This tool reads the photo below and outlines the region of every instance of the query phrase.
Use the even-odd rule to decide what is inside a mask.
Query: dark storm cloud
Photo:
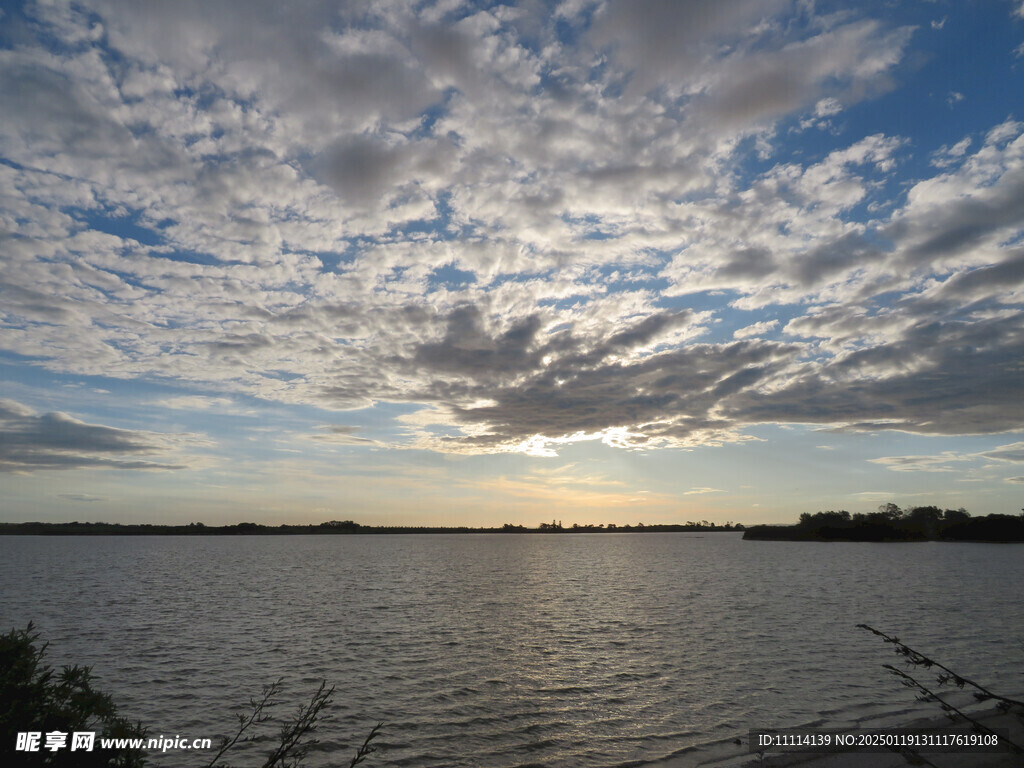
[[[693,2],[681,3],[670,0],[615,0],[607,4],[595,21],[591,34],[594,43],[611,46],[631,69],[632,88],[642,91],[662,82],[666,71],[676,75],[691,75],[704,56],[717,45],[745,35],[760,20],[777,12],[788,4],[788,0],[697,0]]]
[[[441,380],[417,390],[413,400],[443,404],[468,433],[446,441],[482,448],[512,445],[542,435],[553,439],[616,428],[631,430],[631,445],[701,438],[709,441],[756,423],[801,423],[854,431],[897,430],[941,435],[997,433],[1024,428],[1019,359],[1024,359],[1024,324],[1019,313],[993,313],[991,317],[966,319],[959,301],[937,304],[935,298],[923,295],[894,310],[862,307],[859,314],[840,306],[790,323],[787,332],[838,340],[872,334],[879,337],[874,344],[813,360],[814,347],[753,340],[729,344],[698,344],[632,357],[623,353],[656,342],[661,335],[692,320],[688,312],[654,314],[602,340],[581,336],[571,328],[543,330],[536,317],[504,336],[489,331],[478,307],[465,306],[446,316],[447,331],[442,341],[420,346],[410,363],[438,371]],[[968,279],[977,290],[991,282],[988,275]]]
[[[246,97],[258,95],[284,112],[302,116],[302,130],[324,134],[354,123],[360,130],[380,118],[406,119],[435,101],[439,95],[412,59],[398,45],[382,49],[360,45],[348,46],[338,31],[354,20],[374,24],[382,23],[369,4],[364,9],[328,2],[310,2],[288,7],[275,2],[246,2],[243,13],[235,3],[189,2],[161,3],[144,7],[120,0],[97,0],[96,7],[104,14],[111,44],[122,52],[145,61],[170,63],[180,72],[193,76],[208,75],[214,67],[222,81]]]
[[[39,150],[57,154],[73,147],[75,152],[87,156],[109,156],[113,149],[131,142],[132,134],[110,117],[110,104],[99,103],[91,94],[76,86],[73,76],[34,63],[0,67],[0,111],[4,116],[1,134],[16,135],[24,142],[30,142]]]
[[[1019,314],[970,323],[922,321],[905,330],[899,340],[852,352],[826,364],[810,366],[807,373],[795,377],[780,389],[769,392],[747,391],[723,404],[725,416],[744,422],[796,422],[837,426],[862,431],[894,429],[927,434],[986,434],[1024,429],[1024,402],[1021,397],[1022,375],[1019,361],[1024,358],[1024,325]]]
[[[813,82],[806,71],[797,67],[779,66],[772,70],[758,72],[745,81],[723,90],[711,104],[711,113],[718,124],[741,125],[766,118],[776,117],[797,107],[813,93]]]
[[[217,353],[228,354],[254,352],[271,347],[275,344],[276,339],[268,334],[250,333],[252,334],[240,335],[234,334],[226,336],[220,340],[208,343],[209,348]]]
[[[85,423],[63,413],[55,412],[40,415],[20,404],[9,400],[2,400],[0,404],[0,472],[20,472],[44,469],[107,468],[124,469],[181,469],[183,465],[163,464],[124,457],[165,452],[168,447],[159,435]]]
[[[786,272],[792,275],[798,284],[804,287],[812,287],[843,274],[854,268],[867,266],[881,258],[882,254],[878,248],[866,241],[860,232],[850,232],[830,241],[820,244],[785,266]]]
[[[700,433],[714,441],[713,432],[725,432],[731,425],[712,414],[722,399],[760,383],[796,353],[797,346],[745,341],[726,345],[702,345],[635,354],[638,350],[651,347],[694,322],[693,312],[660,313],[641,319],[601,340],[564,327],[543,331],[540,317],[532,316],[499,334],[488,330],[479,307],[465,305],[446,316],[446,334],[441,342],[422,344],[405,364],[410,371],[426,367],[439,372],[434,384],[419,389],[411,399],[443,405],[472,434],[449,441],[481,448],[507,446],[541,435],[555,439],[581,433],[598,433],[611,428],[631,428],[635,444],[666,439],[684,441]],[[474,401],[484,405],[462,405]]]
[[[609,355],[622,354],[655,341],[658,337],[691,322],[693,314],[688,311],[653,314],[615,333],[605,340],[591,339],[576,336],[567,328],[538,337],[544,321],[536,314],[517,320],[505,331],[496,335],[486,329],[482,312],[476,305],[466,305],[457,308],[445,317],[446,332],[442,341],[419,345],[411,362],[416,366],[424,366],[430,369],[474,377],[478,382],[507,380],[509,376],[529,375],[543,368],[543,359],[550,356],[559,358],[562,364],[578,371],[601,364]]]
[[[455,28],[430,25],[424,26],[416,25],[410,31],[410,50],[421,59],[434,78],[451,85],[457,85],[462,92],[476,95],[486,82],[486,76],[479,72],[474,59],[480,41],[466,31]]]
[[[736,250],[730,256],[729,260],[717,269],[717,274],[721,277],[742,282],[747,280],[764,278],[776,272],[778,268],[773,259],[769,249],[761,247],[749,247]]]
[[[909,246],[903,251],[903,257],[912,264],[965,253],[984,245],[991,238],[1007,231],[1019,229],[1024,218],[1024,169],[1018,168],[1004,174],[997,183],[970,196],[947,201],[929,216],[914,216],[912,211],[906,218],[899,218],[883,233],[895,241],[907,242]]]
[[[777,344],[740,342],[723,346],[696,346],[649,357],[633,362],[595,363],[593,357],[582,355],[567,358],[531,375],[519,386],[479,392],[480,397],[492,400],[496,404],[470,409],[455,409],[460,419],[488,426],[493,442],[523,441],[535,435],[559,437],[580,433],[596,433],[611,427],[631,427],[648,439],[669,436],[681,441],[700,432],[727,429],[730,425],[712,414],[723,398],[757,383],[768,373],[762,366],[784,358],[793,350]],[[595,364],[584,368],[572,364],[581,358]]]
[[[357,435],[359,427],[344,425],[324,425],[319,428],[321,432],[309,436],[308,439],[318,442],[339,445],[361,446],[378,445],[377,441]]]
[[[393,184],[394,178],[406,155],[401,148],[392,147],[366,136],[356,136],[337,142],[326,154],[323,175],[326,181],[341,193],[345,199],[358,204],[375,200]]]
[[[540,359],[538,350],[531,348],[541,322],[536,316],[526,317],[500,336],[492,337],[484,329],[480,310],[474,306],[463,306],[456,309],[448,315],[446,322],[447,328],[444,339],[440,342],[420,345],[415,354],[414,364],[442,372],[473,376],[479,384],[487,380],[505,380],[508,376],[534,368]]]
[[[447,171],[454,155],[451,143],[440,141],[430,141],[398,145],[389,143],[383,138],[362,134],[340,139],[327,148],[311,166],[312,172],[335,190],[346,203],[356,208],[366,208],[375,206],[390,193],[405,184],[418,183],[432,186]]]
[[[977,301],[992,300],[999,296],[1024,288],[1024,252],[1000,263],[959,273],[948,279],[937,292],[935,299],[949,301],[956,300],[966,303]]]
[[[1024,462],[1024,442],[1020,442],[999,447],[991,451],[983,452],[981,455],[988,458],[1012,462]]]

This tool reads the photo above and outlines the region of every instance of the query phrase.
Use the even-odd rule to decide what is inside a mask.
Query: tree
[[[946,509],[943,514],[943,521],[948,524],[953,524],[965,522],[970,518],[970,514],[962,507],[956,510]]]
[[[899,506],[892,502],[880,505],[878,508],[878,514],[884,519],[890,522],[895,522],[902,518],[903,512]]]
[[[64,666],[59,673],[43,662],[48,643],[39,644],[33,623],[23,630],[13,630],[0,637],[0,740],[6,752],[16,744],[17,733],[38,732],[42,734],[60,732],[70,741],[75,732],[94,732],[97,741],[101,738],[144,738],[147,732],[139,723],[133,724],[118,714],[110,696],[94,689],[90,667]],[[67,747],[58,750],[16,751],[18,763],[7,760],[6,765],[37,766],[74,766],[84,768],[139,768],[145,764],[141,751],[129,749],[71,750],[69,741]]]
[[[911,509],[902,519],[902,525],[912,530],[921,532],[928,538],[934,538],[940,521],[944,518],[942,510],[936,506],[922,506]]]
[[[141,749],[98,749],[101,739],[145,739],[148,731],[139,723],[133,724],[118,714],[110,696],[93,689],[90,667],[65,666],[58,675],[43,660],[48,644],[39,644],[33,623],[25,629],[12,631],[0,637],[0,741],[6,765],[33,768],[37,766],[80,768],[142,768],[145,763]],[[330,705],[335,688],[324,681],[308,703],[301,707],[293,718],[284,722],[275,741],[276,745],[262,764],[262,768],[299,768],[308,752],[317,742],[313,735],[324,709]],[[238,716],[239,726],[233,737],[225,737],[206,768],[228,768],[221,760],[236,744],[254,739],[250,732],[253,727],[272,719],[269,710],[276,704],[281,685],[279,681],[264,688],[261,699],[250,699],[251,713]],[[38,751],[15,750],[19,733],[58,733],[68,736],[64,749],[48,750],[41,738]],[[384,724],[378,723],[370,732],[347,766],[351,768],[360,764],[378,748],[372,744]],[[94,750],[70,749],[74,732],[95,733]]]
[[[837,526],[842,527],[848,525],[851,521],[851,516],[849,512],[845,510],[836,511],[831,510],[827,511],[821,511],[812,515],[809,513],[802,513],[799,518],[799,524],[805,527],[810,527],[819,528],[827,526],[833,527]]]
[[[350,520],[341,521],[334,520],[321,523],[319,527],[322,528],[338,530],[355,530],[361,527],[360,524]]]

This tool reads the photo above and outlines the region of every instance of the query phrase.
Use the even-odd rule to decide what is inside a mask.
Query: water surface
[[[325,679],[337,686],[333,720],[320,732],[324,750],[308,761],[315,768],[362,738],[376,721],[386,721],[382,751],[369,766],[452,767],[698,765],[737,752],[731,741],[753,727],[813,724],[840,725],[924,709],[880,668],[895,658],[888,646],[853,625],[868,622],[1007,695],[1022,693],[1023,545],[743,542],[738,534],[703,534],[437,535],[170,537],[0,537],[0,617],[4,629],[35,622],[51,645],[50,662],[88,664],[127,715],[142,720],[155,735],[217,736],[233,727],[233,713],[266,683],[284,677],[288,714]],[[182,764],[181,752],[156,764]]]

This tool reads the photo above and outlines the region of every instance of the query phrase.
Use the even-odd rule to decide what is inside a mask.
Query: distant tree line
[[[384,526],[368,526],[349,520],[339,521],[333,520],[317,524],[301,525],[265,525],[253,522],[242,522],[234,525],[216,526],[195,522],[184,525],[132,524],[93,522],[50,523],[44,522],[0,523],[0,535],[174,535],[197,536],[224,535],[299,535],[455,533],[575,533],[734,531],[746,530],[742,524],[729,522],[718,524],[704,520],[699,522],[688,521],[684,524],[662,524],[646,525],[640,522],[635,525],[599,524],[574,524],[565,528],[560,521],[544,522],[535,527],[506,523],[502,527]]]
[[[932,540],[953,541],[1013,542],[1024,541],[1024,515],[991,514],[986,516],[973,517],[964,508],[944,510],[936,506],[920,506],[904,510],[894,503],[890,502],[880,506],[876,512],[852,514],[845,510],[801,514],[796,525],[783,526],[763,525],[749,527],[744,534],[744,539],[818,541],[928,541]]]
[[[730,522],[719,524],[705,520],[698,522],[689,520],[684,524],[654,524],[646,525],[639,521],[635,526],[629,524],[619,525],[615,523],[604,524],[574,523],[569,527],[564,527],[561,521],[553,520],[549,523],[544,522],[535,528],[506,523],[500,531],[508,533],[608,533],[631,532],[689,532],[704,531],[709,532],[732,531],[742,531],[746,529],[742,524]]]

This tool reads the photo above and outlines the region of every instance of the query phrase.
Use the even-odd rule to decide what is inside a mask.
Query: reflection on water
[[[863,622],[894,633],[973,678],[1023,690],[1021,637],[1007,636],[1003,627],[1024,627],[1019,585],[1024,582],[1024,545],[743,542],[737,534],[307,536],[303,537],[0,537],[0,615],[4,630],[34,620],[51,646],[50,663],[87,663],[129,716],[143,720],[156,735],[214,736],[233,728],[232,709],[281,676],[298,706],[324,678],[337,685],[335,716],[320,736],[326,750],[346,749],[383,719],[382,751],[368,766],[611,766],[676,756],[674,764],[694,764],[722,754],[749,728],[814,723],[838,724],[916,706],[912,696],[889,680],[879,665],[891,661],[890,650],[853,625]],[[323,754],[312,754],[310,766],[326,765]]]

